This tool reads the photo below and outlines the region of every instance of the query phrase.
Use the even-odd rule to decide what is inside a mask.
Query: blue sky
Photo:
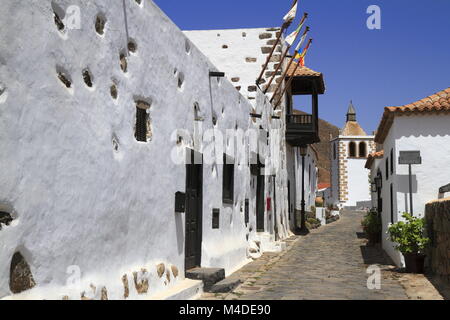
[[[320,117],[340,127],[344,124],[346,111],[352,99],[357,111],[358,121],[369,134],[377,128],[384,107],[407,104],[423,98],[450,86],[450,0],[300,0],[296,24],[304,11],[309,12],[308,25],[311,29],[310,36],[315,39],[306,59],[306,66],[324,73],[327,91],[319,100]],[[292,0],[194,0],[189,1],[171,0],[155,0],[155,2],[182,30],[272,27],[281,25],[282,18],[291,6]],[[378,5],[381,9],[381,30],[369,30],[366,26],[366,21],[369,16],[366,12],[369,5]]]

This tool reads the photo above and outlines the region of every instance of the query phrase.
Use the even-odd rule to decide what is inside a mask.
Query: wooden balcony
[[[320,142],[319,134],[318,121],[318,117],[308,114],[288,114],[286,121],[286,139],[289,144],[293,146],[300,146]]]

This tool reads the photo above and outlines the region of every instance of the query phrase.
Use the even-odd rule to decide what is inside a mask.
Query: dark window
[[[223,159],[224,163],[223,164],[223,202],[226,203],[233,204],[234,198],[234,159],[224,154]]]
[[[220,210],[216,208],[213,208],[212,224],[212,228],[215,229],[219,229],[220,214]]]
[[[367,146],[365,142],[360,142],[359,145],[359,157],[364,158],[368,157],[367,156]]]
[[[391,176],[394,172],[394,162],[393,149],[391,149],[390,156],[390,168]]]
[[[148,115],[145,109],[137,107],[136,108],[136,120],[135,137],[137,141],[146,142],[147,142],[147,123]]]
[[[386,158],[385,163],[385,177],[387,181],[389,178],[389,158]]]
[[[393,190],[393,186],[391,182],[390,189],[390,202],[391,218],[391,223],[394,223],[394,202],[393,195],[394,197]]]
[[[355,142],[350,142],[349,145],[349,157],[356,157],[356,146]]]
[[[337,151],[336,148],[337,150],[336,144],[337,143],[333,144],[333,159],[336,160],[337,155]]]

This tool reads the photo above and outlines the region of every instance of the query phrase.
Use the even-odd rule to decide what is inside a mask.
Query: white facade
[[[129,284],[129,299],[147,298],[171,288],[184,279],[185,259],[185,214],[174,212],[175,192],[186,190],[186,166],[171,160],[176,155],[181,155],[188,148],[204,151],[212,142],[201,142],[206,130],[281,129],[270,136],[272,142],[284,137],[284,114],[280,120],[270,119],[272,107],[260,90],[256,92],[253,106],[227,79],[209,78],[209,71],[219,70],[186,37],[152,1],[127,2],[127,31],[121,1],[98,0],[87,5],[82,0],[58,1],[59,5],[35,1],[20,7],[14,0],[6,0],[0,8],[0,148],[0,163],[3,170],[0,176],[0,209],[11,213],[14,219],[11,225],[0,230],[0,298],[10,295],[9,278],[11,258],[15,252],[20,252],[28,263],[37,286],[25,294],[32,298],[60,299],[64,296],[78,300],[83,292],[87,298],[99,298],[101,287],[107,290],[109,299],[124,299],[124,276]],[[234,173],[234,203],[225,205],[222,200],[222,165],[217,163],[203,165],[203,181],[201,267],[223,267],[228,274],[248,261],[249,250],[260,237],[256,232],[255,183],[247,163],[236,163]],[[276,177],[274,186],[266,176],[265,200],[277,198],[266,213],[265,231],[272,239],[288,237],[289,233],[287,202],[287,167],[283,162],[271,173]],[[80,29],[59,31],[55,24],[54,11],[61,15],[70,4],[82,7]],[[148,142],[137,142],[134,135],[139,100],[148,104]],[[120,59],[126,56],[127,32],[138,48],[128,56],[126,72],[121,70]],[[68,286],[71,266],[76,266],[81,273],[76,286]],[[97,15],[106,19],[104,34],[97,34],[94,27]],[[213,207],[220,210],[219,230],[211,228]],[[149,283],[147,294],[138,294],[135,281]],[[282,143],[269,157],[286,158]],[[244,222],[245,199],[249,199],[250,214],[249,223]],[[85,85],[82,74],[88,68],[93,86]],[[165,264],[166,275],[158,276],[156,265]],[[72,84],[68,89],[57,76],[63,74]],[[262,115],[261,119],[249,118],[253,109]],[[117,88],[118,98],[111,97],[112,85]]]
[[[221,71],[226,73],[226,77],[230,80],[237,89],[254,104],[256,95],[256,79],[260,74],[263,66],[266,62],[271,49],[277,38],[279,28],[253,28],[248,29],[206,30],[184,31],[186,35]],[[281,46],[278,46],[275,50],[261,81],[261,89],[267,84],[275,69],[281,59]],[[279,82],[273,81],[271,86],[273,90],[270,90],[267,95],[271,97],[275,86]],[[281,70],[279,73],[277,80],[281,75]]]
[[[450,174],[448,168],[450,156],[450,114],[426,114],[419,115],[394,117],[392,125],[383,143],[384,158],[379,160],[377,164],[382,176],[382,191],[383,207],[382,211],[383,231],[383,248],[399,267],[404,264],[402,255],[393,248],[393,244],[387,239],[387,229],[390,223],[402,220],[402,212],[410,212],[409,193],[408,165],[398,165],[398,159],[400,151],[421,151],[422,165],[412,165],[413,197],[413,210],[414,216],[424,217],[425,203],[437,198],[439,188],[450,183]],[[376,169],[376,164],[371,171],[373,176]],[[391,164],[393,164],[393,169],[391,172]],[[391,197],[391,185],[393,197]]]
[[[356,121],[356,114],[351,103],[347,117],[347,121],[345,126],[340,132],[339,136],[330,141],[331,155],[331,202],[340,208],[347,207],[357,207],[359,202],[370,201],[371,197],[370,192],[369,171],[364,167],[368,153],[375,151],[374,136],[366,134]]]

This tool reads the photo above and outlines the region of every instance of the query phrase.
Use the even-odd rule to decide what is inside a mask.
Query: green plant
[[[320,226],[320,220],[319,220],[315,218],[308,218],[307,221],[308,223],[313,224],[319,224]]]
[[[403,213],[402,217],[407,221],[400,221],[396,223],[389,226],[388,231],[389,235],[389,239],[398,244],[394,247],[403,254],[414,253],[419,253],[423,251],[427,245],[429,243],[430,239],[424,236],[424,228],[425,222],[424,218],[419,218],[411,216],[409,213]]]
[[[371,209],[366,215],[363,219],[361,223],[365,232],[369,234],[381,233],[382,229],[382,223],[381,218],[379,214],[375,209]]]

